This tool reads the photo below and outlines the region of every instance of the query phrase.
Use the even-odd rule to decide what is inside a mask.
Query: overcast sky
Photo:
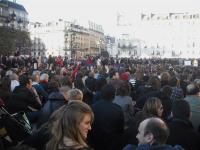
[[[38,21],[43,22],[52,21],[61,18],[68,20],[76,19],[80,24],[85,25],[88,23],[88,20],[95,22],[98,24],[102,25],[104,30],[106,34],[115,32],[116,28],[117,21],[117,12],[120,12],[126,14],[129,21],[134,23],[134,18],[143,12],[167,13],[168,12],[200,12],[200,0],[15,0],[20,4],[24,5],[29,14],[29,21]]]

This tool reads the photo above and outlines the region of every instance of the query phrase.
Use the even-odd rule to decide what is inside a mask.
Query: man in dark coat
[[[200,137],[199,135],[194,129],[191,122],[189,120],[190,114],[191,116],[190,107],[187,101],[183,100],[175,101],[174,102],[172,108],[172,113],[173,117],[170,121],[168,125],[170,130],[170,135],[167,142],[168,143],[172,145],[178,144],[180,145],[187,150],[199,150],[200,148]]]
[[[181,146],[175,145],[177,146],[173,147],[170,145],[165,144],[169,135],[169,130],[165,122],[163,121],[159,118],[151,117],[153,118],[148,118],[141,122],[138,129],[138,133],[136,137],[138,140],[138,148],[137,146],[136,150],[184,150]],[[122,150],[132,150],[136,146],[129,144]]]
[[[63,95],[58,91],[56,92],[52,92],[49,96],[48,100],[45,104],[41,110],[41,113],[38,120],[37,125],[38,128],[43,124],[47,122],[49,119],[52,113],[59,108],[65,104],[65,99]]]
[[[32,80],[28,77],[25,75],[23,75],[19,77],[20,86],[17,86],[14,90],[11,99],[8,104],[8,111],[11,113],[15,113],[21,111],[30,112],[31,110],[31,113],[33,109],[36,110],[40,110],[41,108],[41,103],[39,102],[37,93],[33,87],[32,86]]]
[[[96,150],[121,150],[123,146],[121,137],[122,137],[124,126],[124,118],[122,110],[117,104],[112,103],[113,100],[115,95],[115,88],[111,85],[105,85],[101,92],[102,96],[102,100],[99,101],[95,103],[92,107],[94,114],[95,119],[93,125],[92,124],[92,129],[89,135],[89,144]]]

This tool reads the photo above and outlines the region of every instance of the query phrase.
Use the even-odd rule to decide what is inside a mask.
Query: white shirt
[[[12,91],[16,88],[14,87],[21,85],[18,83],[20,82],[16,80],[12,80],[11,83],[11,91],[14,92]]]

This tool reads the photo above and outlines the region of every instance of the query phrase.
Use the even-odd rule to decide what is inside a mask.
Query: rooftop
[[[23,11],[25,11],[27,14],[26,8],[25,10],[24,6],[21,5],[7,0],[0,0],[0,4],[3,4],[8,6],[9,7]]]

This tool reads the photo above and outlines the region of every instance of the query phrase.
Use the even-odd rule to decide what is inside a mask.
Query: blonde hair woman
[[[163,109],[163,107],[160,99],[155,97],[152,97],[148,99],[145,104],[142,111],[148,114],[150,114],[157,117],[162,117]]]
[[[90,107],[85,103],[78,101],[70,101],[68,104],[63,106],[53,113],[50,119],[50,129],[52,136],[49,142],[47,143],[46,150],[90,150],[86,142],[86,140],[88,132],[91,128],[91,124],[94,118],[93,112],[92,111]]]

